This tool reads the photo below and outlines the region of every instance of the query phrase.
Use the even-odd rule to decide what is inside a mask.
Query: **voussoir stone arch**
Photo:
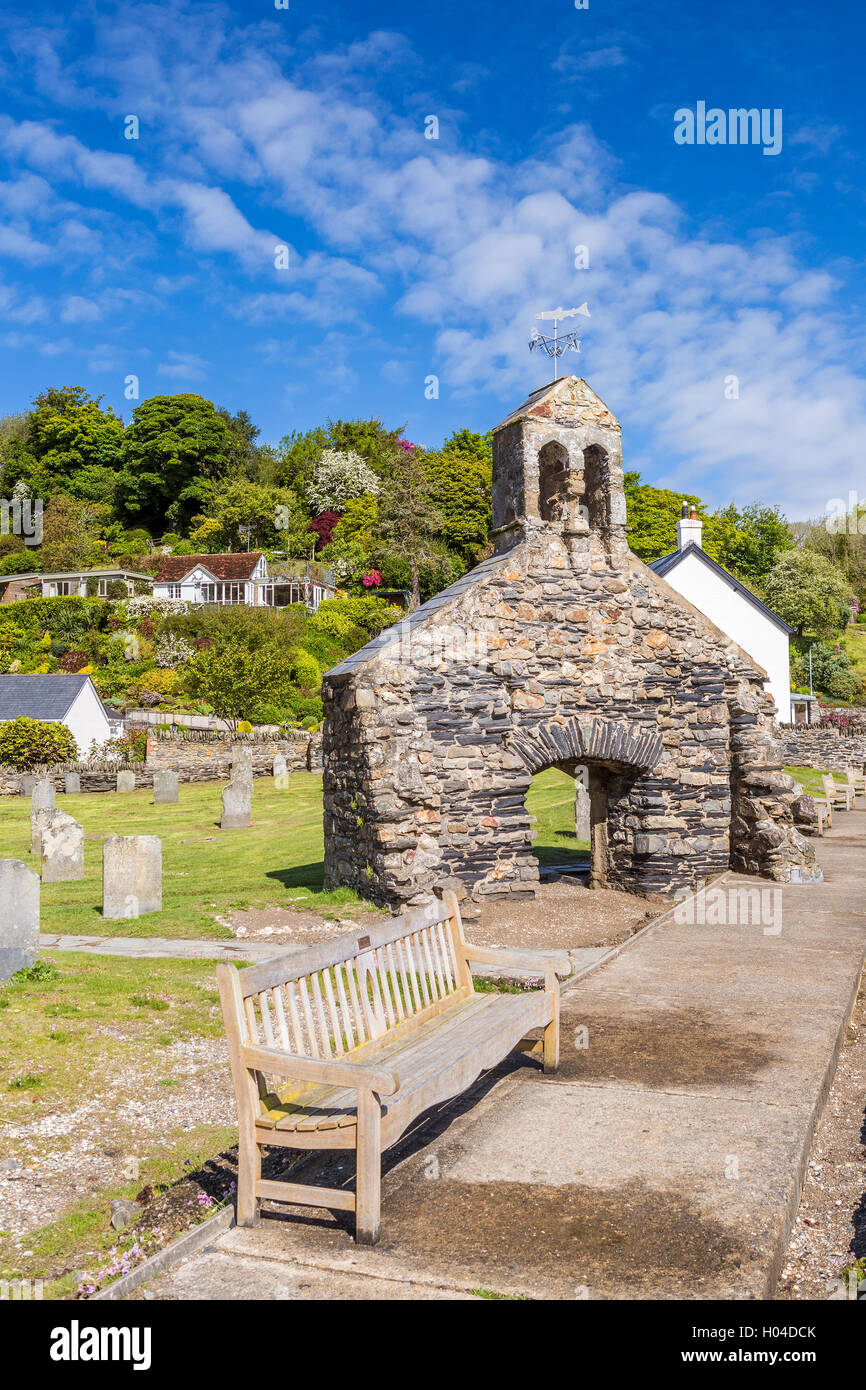
[[[662,754],[663,736],[660,731],[627,724],[619,720],[602,718],[584,719],[573,717],[569,719],[556,719],[525,729],[515,730],[506,738],[506,748],[521,758],[532,774],[558,763],[591,761],[633,768],[642,772],[650,772],[657,764]]]

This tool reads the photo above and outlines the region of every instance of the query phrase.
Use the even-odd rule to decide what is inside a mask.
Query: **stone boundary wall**
[[[233,737],[220,735],[192,734],[186,731],[148,736],[147,769],[151,772],[157,768],[177,771],[182,781],[208,781],[228,778],[231,768],[231,751],[233,743],[241,743],[250,748],[254,775],[266,775],[272,772],[274,755],[279,752],[285,754],[289,770],[319,770],[321,766],[321,736],[304,733],[299,737],[254,737],[249,735]]]
[[[231,732],[227,722],[214,716],[196,715],[145,709],[130,709],[122,717],[130,729],[139,729],[168,724],[179,729],[224,734]],[[280,732],[280,725],[257,725],[253,724],[254,736],[259,737],[278,736]]]
[[[57,792],[64,792],[66,772],[78,772],[82,792],[115,792],[117,771],[128,770],[135,773],[137,788],[152,788],[154,771],[175,770],[181,782],[225,781],[230,774],[232,743],[243,742],[251,747],[254,776],[271,775],[275,753],[285,754],[289,769],[319,771],[322,765],[321,735],[300,732],[298,737],[267,737],[211,735],[185,731],[149,736],[146,762],[127,762],[60,765],[40,771],[40,775],[52,777]],[[0,796],[19,796],[23,772],[0,764]]]
[[[831,726],[800,725],[796,726],[783,726],[781,731],[783,756],[786,765],[808,766],[830,771],[844,773],[849,765],[860,771],[866,762],[866,734],[846,734]]]

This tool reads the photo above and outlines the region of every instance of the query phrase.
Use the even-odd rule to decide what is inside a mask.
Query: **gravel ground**
[[[823,1115],[816,1130],[797,1218],[775,1298],[789,1300],[824,1300],[840,1291],[836,1270],[852,1250],[857,1257],[866,1257],[866,981],[864,977]]]
[[[478,918],[466,912],[466,936],[477,945],[561,949],[620,944],[668,906],[614,890],[590,890],[574,877],[565,877],[540,884],[535,898],[510,902],[504,898],[483,903]],[[222,920],[240,940],[271,940],[276,944],[313,944],[343,933],[390,920],[389,914],[326,918],[307,910],[288,910],[275,907],[238,912]]]
[[[143,1056],[101,1086],[85,1103],[69,1110],[61,1107],[34,1120],[4,1129],[5,1146],[12,1156],[0,1162],[0,1229],[13,1235],[22,1249],[27,1232],[50,1223],[78,1200],[97,1197],[105,1188],[122,1183],[128,1158],[153,1145],[160,1135],[179,1129],[192,1130],[201,1125],[231,1125],[237,1120],[224,1042],[220,1039],[190,1039],[157,1050],[153,1056]],[[159,1083],[168,1076],[181,1084],[167,1087]]]

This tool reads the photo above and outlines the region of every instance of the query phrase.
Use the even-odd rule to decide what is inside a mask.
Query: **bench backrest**
[[[837,790],[835,780],[832,774],[822,774],[822,783],[826,798],[831,801],[835,800]]]
[[[430,906],[407,913],[382,926],[350,934],[237,973],[244,1018],[238,1020],[242,1041],[311,1057],[336,1058],[368,1047],[393,1029],[408,1027],[447,1006],[455,996],[472,992],[472,976],[460,948],[464,938],[456,898],[450,892]]]

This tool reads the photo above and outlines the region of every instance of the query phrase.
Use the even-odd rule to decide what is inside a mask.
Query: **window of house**
[[[212,583],[203,583],[201,589],[203,602],[208,603],[218,602],[217,590],[218,586]]]
[[[168,586],[168,598],[177,599],[181,598],[181,587],[180,583],[170,583]]]

